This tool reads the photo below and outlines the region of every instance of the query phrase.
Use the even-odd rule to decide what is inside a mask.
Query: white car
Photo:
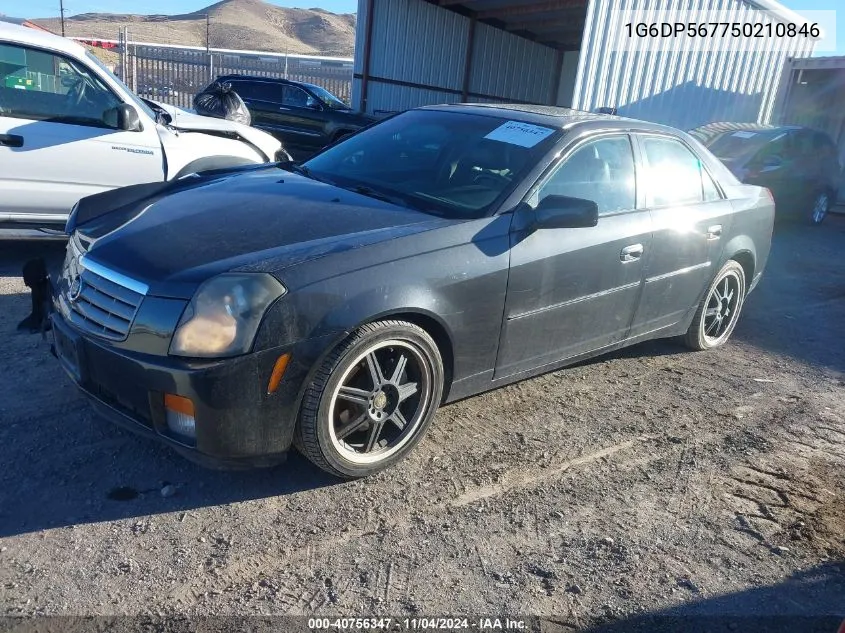
[[[76,42],[44,32],[0,22],[0,229],[52,228],[61,230],[73,205],[82,197],[131,184],[166,181],[204,170],[263,163],[288,158],[279,141],[263,131],[224,119],[211,118],[139,98],[90,52]]]

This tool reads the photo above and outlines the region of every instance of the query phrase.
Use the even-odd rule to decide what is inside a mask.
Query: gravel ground
[[[280,468],[246,472],[214,472],[192,465],[165,448],[97,420],[37,336],[15,333],[15,324],[28,313],[28,296],[18,275],[23,261],[38,251],[59,262],[62,244],[0,243],[0,533],[0,612],[7,615],[174,614],[329,614],[430,615],[491,613],[536,614],[547,617],[545,632],[597,627],[609,631],[630,631],[648,615],[712,618],[768,615],[845,617],[845,354],[841,336],[845,315],[845,216],[831,216],[822,227],[778,226],[771,261],[760,288],[751,295],[730,345],[714,353],[690,353],[670,342],[653,342],[448,406],[439,411],[429,434],[404,463],[369,480],[339,484],[295,454]]]

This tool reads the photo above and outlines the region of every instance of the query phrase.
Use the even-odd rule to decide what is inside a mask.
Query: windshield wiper
[[[279,167],[284,170],[299,174],[315,181],[332,184],[330,181],[322,177],[317,176],[307,167],[296,163],[292,161],[280,161]]]
[[[42,119],[45,122],[82,125],[95,127],[108,128],[105,122],[102,120],[89,117],[76,116],[72,115],[60,115]]]
[[[404,197],[392,195],[376,190],[366,185],[356,185],[348,187],[349,190],[362,195],[407,208],[414,208]]]

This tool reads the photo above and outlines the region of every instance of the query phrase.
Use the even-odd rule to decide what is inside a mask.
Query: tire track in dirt
[[[822,405],[828,397],[840,409],[844,409],[839,392],[832,392],[819,399],[816,407],[808,406],[801,398],[781,398],[781,404],[774,412],[774,417],[783,423],[771,430],[775,446],[765,454],[765,463],[746,462],[733,467],[719,484],[729,492],[725,496],[726,508],[736,515],[737,530],[746,534],[764,546],[772,548],[791,546],[793,542],[813,548],[814,523],[825,522],[829,514],[841,513],[841,491],[830,491],[814,473],[832,468],[840,471],[845,463],[844,442],[838,438],[845,438],[845,426],[838,415]],[[824,432],[819,432],[818,418],[825,418]]]
[[[244,581],[249,577],[252,569],[283,569],[292,565],[302,565],[313,569],[316,560],[325,557],[331,552],[376,532],[377,526],[369,524],[362,528],[350,530],[346,533],[334,534],[328,539],[310,542],[306,547],[284,555],[279,555],[263,552],[232,561],[220,567],[214,577],[208,579],[213,585],[230,584]],[[441,514],[451,508],[461,508],[475,502],[533,486],[541,482],[545,483],[577,467],[587,465],[630,449],[636,444],[636,440],[628,440],[567,461],[550,468],[535,469],[519,472],[510,471],[510,475],[501,483],[472,487],[443,503],[434,504],[420,511],[428,516],[434,513]],[[176,601],[194,599],[205,593],[193,580],[171,589],[169,596]],[[390,524],[391,529],[411,524],[411,513],[392,516]],[[384,594],[389,595],[394,581],[391,568],[384,582]]]

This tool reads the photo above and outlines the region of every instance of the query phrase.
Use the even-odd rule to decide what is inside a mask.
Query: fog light
[[[171,394],[165,394],[164,401],[166,416],[166,423],[169,430],[175,434],[188,438],[194,439],[196,435],[194,411],[194,406],[191,400],[184,397]]]

